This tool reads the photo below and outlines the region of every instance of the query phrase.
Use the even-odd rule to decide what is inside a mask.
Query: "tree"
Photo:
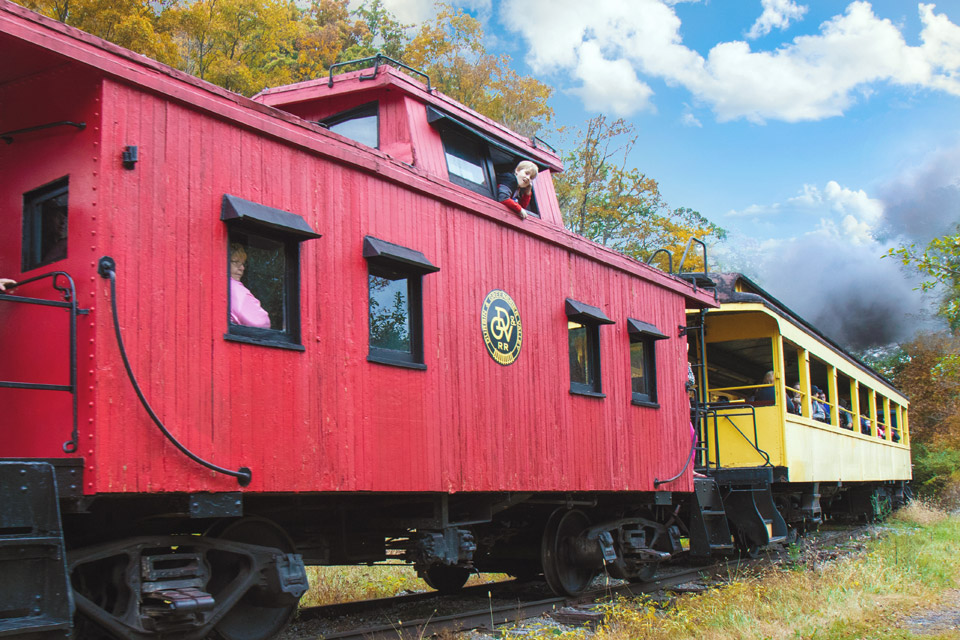
[[[183,60],[182,68],[187,72],[230,90],[246,95],[251,95],[266,87],[287,84],[293,80],[293,67],[296,62],[294,42],[302,14],[292,0],[198,0],[184,7],[172,10],[171,21],[181,47]]]
[[[910,430],[914,441],[938,447],[947,446],[960,449],[960,381],[938,375],[935,367],[944,354],[960,353],[960,338],[943,332],[922,334],[902,346],[907,357],[901,357],[895,367],[894,382],[910,399]]]
[[[27,8],[70,25],[161,62],[175,66],[181,61],[175,41],[162,22],[162,14],[175,4],[175,0],[20,0],[20,4]]]
[[[401,60],[406,46],[409,40],[407,32],[412,26],[402,24],[384,7],[381,0],[371,0],[362,3],[354,12],[358,19],[361,29],[356,42],[345,48],[341,53],[338,60],[340,62],[365,58],[381,53],[395,60]]]
[[[553,112],[547,102],[553,91],[551,87],[531,77],[520,76],[510,69],[510,56],[495,56],[486,53],[480,21],[463,12],[444,5],[434,20],[423,24],[405,48],[403,62],[428,74],[434,87],[480,113],[522,134],[532,136],[552,120]]]
[[[960,223],[954,228],[955,234],[934,238],[921,252],[914,244],[902,245],[898,248],[889,250],[887,255],[899,259],[903,265],[914,269],[927,278],[920,286],[920,290],[927,291],[938,289],[942,290],[942,300],[938,312],[946,320],[954,333],[960,332]]]
[[[941,297],[938,314],[945,319],[953,335],[960,335],[960,223],[954,229],[955,233],[934,238],[921,252],[914,244],[905,245],[889,250],[887,256],[898,258],[904,266],[914,269],[927,278],[919,287],[922,291],[940,291]],[[960,382],[960,349],[943,353],[930,369],[934,375]]]
[[[573,151],[564,155],[565,173],[555,177],[555,185],[565,225],[576,233],[645,262],[659,249],[664,248],[675,256],[674,269],[679,269],[679,259],[691,236],[712,241],[722,239],[726,232],[692,209],[682,207],[671,210],[662,198],[656,181],[627,164],[637,140],[634,127],[621,118],[610,123],[603,114],[589,120]],[[687,271],[703,270],[702,255],[698,253],[688,259],[684,266]],[[660,253],[655,262],[662,268],[668,267],[669,259]]]
[[[889,362],[895,384],[910,398],[909,423],[913,464],[914,484],[920,494],[956,502],[960,492],[960,380],[938,374],[937,367],[945,354],[960,354],[960,339],[946,332],[919,335],[901,348],[901,352]]]
[[[335,63],[343,60],[345,51],[355,50],[369,33],[363,20],[352,18],[348,6],[347,0],[312,0],[303,13],[295,43],[297,54],[295,68],[295,81],[301,81],[321,77],[328,73],[330,67]]]

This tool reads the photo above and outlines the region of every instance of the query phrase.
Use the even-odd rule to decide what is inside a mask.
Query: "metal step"
[[[0,619],[0,638],[11,638],[26,634],[28,632],[33,634],[42,633],[53,633],[52,637],[67,638],[72,625],[70,621],[57,620],[44,616],[22,617],[10,619]]]
[[[72,637],[73,593],[67,579],[65,551],[60,518],[55,468],[47,462],[0,460],[0,493],[4,498],[0,503],[0,638],[8,639],[41,640]]]

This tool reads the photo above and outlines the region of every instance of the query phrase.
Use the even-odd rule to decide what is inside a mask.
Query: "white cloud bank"
[[[800,36],[772,51],[754,51],[746,41],[718,42],[705,57],[681,43],[681,22],[670,2],[663,0],[593,0],[586,9],[580,0],[504,0],[500,6],[500,17],[506,28],[520,34],[529,45],[528,60],[537,72],[567,74],[581,85],[575,90],[591,109],[618,111],[651,109],[652,91],[643,78],[656,78],[687,89],[701,102],[711,107],[720,121],[744,118],[758,123],[773,119],[791,122],[817,120],[841,114],[874,83],[939,90],[960,96],[960,27],[935,10],[933,3],[917,5],[922,27],[919,46],[909,46],[895,23],[877,16],[868,2],[859,1],[849,4],[844,13],[822,23],[817,34]],[[764,11],[750,31],[759,34],[774,27],[782,28],[801,17],[805,8],[789,0],[763,0]],[[515,20],[516,15],[536,16],[536,20]],[[625,87],[627,99],[617,95]]]

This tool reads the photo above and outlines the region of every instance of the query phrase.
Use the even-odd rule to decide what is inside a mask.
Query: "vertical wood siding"
[[[299,149],[122,84],[104,80],[103,166],[97,181],[100,217],[97,255],[110,254],[118,261],[118,306],[127,348],[144,393],[172,433],[197,454],[228,468],[251,467],[254,491],[442,491],[653,490],[653,478],[673,476],[682,466],[689,451],[684,342],[675,336],[684,319],[684,297],[646,280],[517,231],[512,226]],[[304,353],[227,341],[227,227],[218,218],[224,192],[301,215],[323,238],[301,244],[301,316]],[[99,303],[95,314],[96,390],[91,395],[97,453],[91,460],[93,492],[234,490],[235,480],[205,471],[176,451],[148,420],[127,381],[112,334],[106,281],[94,277],[94,260],[70,266]],[[368,362],[367,265],[360,252],[365,234],[420,251],[441,270],[423,279],[425,372]],[[600,328],[604,400],[570,395],[565,297],[600,307],[616,324]],[[523,347],[517,362],[504,368],[487,356],[480,329],[481,302],[492,289],[504,289],[518,304],[523,327]],[[652,323],[671,338],[657,342],[658,409],[631,406],[628,316]],[[420,110],[406,110],[419,168],[432,173],[445,164],[435,130],[418,121]],[[117,158],[126,144],[138,144],[141,159],[134,171],[124,170]],[[691,490],[690,475],[664,489]],[[552,197],[552,186],[545,180],[541,196]]]

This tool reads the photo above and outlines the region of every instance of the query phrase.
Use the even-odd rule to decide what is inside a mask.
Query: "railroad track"
[[[295,635],[284,634],[284,638],[315,638],[321,635],[326,640],[415,640],[445,631],[463,631],[471,629],[491,629],[495,626],[518,621],[616,596],[637,596],[700,579],[704,573],[714,573],[725,568],[744,565],[744,561],[734,560],[729,562],[681,569],[660,574],[654,580],[611,586],[586,592],[576,597],[531,597],[530,591],[517,591],[531,584],[514,581],[471,587],[452,597],[430,592],[376,600],[302,609],[292,630]],[[417,605],[410,610],[414,617],[383,624],[384,613],[375,616],[382,622],[341,631],[328,632],[310,631],[312,621],[377,612],[388,606],[394,611],[409,605]],[[439,614],[440,608],[429,609],[425,604],[433,600],[444,601],[449,597],[456,601],[456,613]]]
[[[774,548],[755,559],[737,558],[707,565],[663,569],[653,580],[609,586],[586,592],[576,597],[543,597],[543,584],[539,582],[523,582],[515,580],[467,587],[455,596],[444,596],[436,592],[426,592],[373,600],[368,600],[301,609],[295,622],[280,640],[302,640],[320,638],[327,640],[417,640],[446,631],[456,632],[477,629],[491,630],[497,625],[507,624],[551,613],[567,613],[569,618],[576,619],[578,612],[584,612],[583,605],[620,596],[636,596],[653,593],[689,582],[700,582],[706,573],[725,581],[732,574],[784,559],[787,555],[785,550]],[[855,527],[848,530],[831,531],[818,534],[815,546],[835,545],[861,533],[865,527]],[[342,618],[357,620],[348,630],[324,625],[321,621],[335,621]],[[597,617],[584,613],[580,621]]]

